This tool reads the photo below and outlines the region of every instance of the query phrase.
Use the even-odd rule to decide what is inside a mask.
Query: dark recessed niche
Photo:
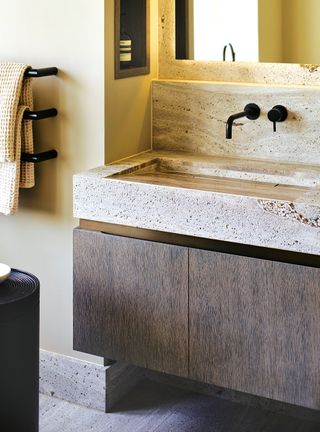
[[[149,61],[149,0],[115,0],[115,78],[118,79],[134,76],[149,74],[150,70]]]

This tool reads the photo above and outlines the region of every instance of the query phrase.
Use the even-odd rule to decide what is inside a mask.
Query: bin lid
[[[12,268],[11,275],[5,281],[0,284],[0,321],[4,319],[7,320],[8,316],[12,318],[18,314],[22,313],[28,309],[29,305],[39,301],[39,286],[40,288],[39,280],[33,275],[29,273],[13,269]]]

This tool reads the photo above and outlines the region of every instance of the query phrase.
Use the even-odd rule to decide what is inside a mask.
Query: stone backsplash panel
[[[220,83],[200,81],[171,81],[162,80],[153,82],[153,150],[183,151],[205,155],[218,155],[290,163],[320,165],[320,89],[314,86],[275,86],[244,84]],[[228,141],[225,137],[226,122],[229,115],[242,111],[247,103],[257,103],[261,109],[261,117],[257,120],[253,121],[243,118],[236,121],[233,130],[233,139]],[[267,113],[273,106],[279,104],[286,106],[289,112],[289,117],[284,123],[278,123],[277,133],[273,133],[273,126],[267,117]]]

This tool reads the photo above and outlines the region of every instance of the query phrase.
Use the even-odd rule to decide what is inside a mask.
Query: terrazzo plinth
[[[40,357],[40,392],[45,395],[52,396],[89,408],[105,412],[109,410],[143,378],[143,369],[119,362],[107,367],[77,359],[41,350]]]
[[[106,367],[69,357],[45,351],[41,351],[40,358],[40,392],[49,396],[53,396],[94,409],[105,411],[106,389],[106,374],[109,367]]]

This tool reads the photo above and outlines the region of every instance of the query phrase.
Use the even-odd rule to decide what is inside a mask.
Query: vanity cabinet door
[[[320,409],[320,269],[193,249],[190,253],[190,378],[224,387],[312,408]]]
[[[76,229],[74,233],[74,349],[111,359],[124,361],[128,363],[182,376],[188,376],[188,250],[182,247],[110,235],[99,232]]]

